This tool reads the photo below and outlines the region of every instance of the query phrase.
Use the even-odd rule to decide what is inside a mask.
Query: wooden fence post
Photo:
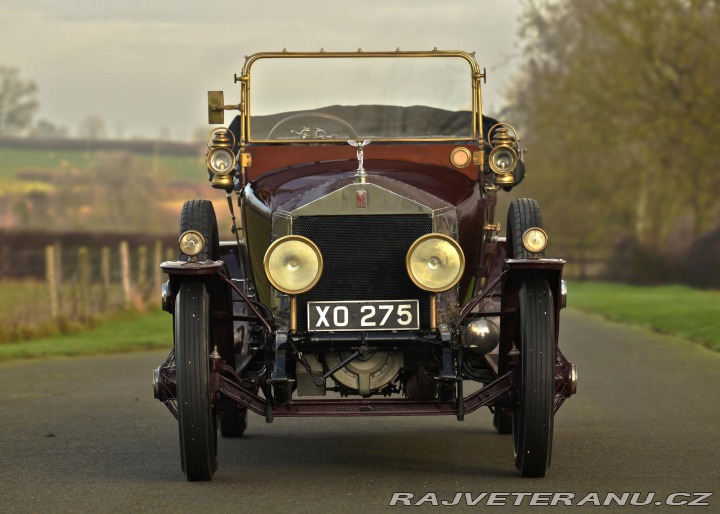
[[[153,265],[153,294],[159,294],[162,286],[162,271],[160,267],[162,260],[162,243],[160,240],[156,240],[154,244],[154,253],[152,265]]]
[[[175,249],[171,248],[166,248],[165,253],[165,260],[168,261],[172,261],[177,260],[178,255],[177,254]]]
[[[121,271],[122,275],[122,285],[124,300],[124,304],[127,309],[132,305],[130,279],[130,266],[128,245],[127,241],[122,241],[120,244]]]
[[[89,308],[90,300],[90,275],[89,252],[87,247],[79,247],[78,252],[79,280],[80,286],[79,302],[80,304],[80,320],[86,320],[90,318]]]
[[[147,259],[148,255],[147,246],[141,245],[138,249],[137,253],[138,259],[137,277],[136,281],[138,290],[143,300],[144,300],[147,294]]]
[[[104,246],[101,250],[101,311],[105,312],[109,309],[110,299],[110,247]]]
[[[63,284],[64,279],[63,272],[62,243],[57,239],[54,244],[54,258],[55,284],[58,303],[58,315],[64,304],[62,283]]]
[[[10,277],[10,251],[8,245],[3,245],[2,250],[0,255],[0,259],[2,263],[2,271],[1,273],[3,277]]]
[[[56,275],[56,271],[55,248],[51,245],[47,245],[45,251],[46,277],[48,288],[51,315],[54,319],[58,317],[58,303]]]
[[[54,246],[55,265],[56,279],[57,283],[60,284],[63,280],[62,252],[62,243],[59,241],[55,241]]]

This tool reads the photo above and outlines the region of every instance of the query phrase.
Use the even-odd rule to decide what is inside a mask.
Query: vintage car
[[[209,124],[223,124],[225,110],[240,111],[228,127],[215,127],[208,136],[207,164],[211,185],[226,195],[232,229],[230,241],[220,241],[213,204],[207,200],[189,200],[181,210],[179,259],[160,265],[169,278],[162,290],[162,307],[174,317],[174,349],[154,374],[154,394],[178,419],[182,467],[189,481],[211,480],[217,468],[217,430],[224,437],[242,437],[250,410],[271,422],[278,417],[453,415],[459,420],[483,406],[491,410],[498,433],[513,433],[516,469],[525,477],[544,476],[550,463],[554,413],[576,389],[576,372],[558,348],[559,312],[567,303],[562,260],[545,258],[547,238],[537,201],[525,198],[511,202],[504,230],[494,219],[498,191],[513,189],[525,176],[519,135],[513,127],[482,115],[481,85],[486,75],[472,54],[458,51],[322,52],[279,52],[250,55],[234,81],[240,85],[238,103],[225,106],[223,91],[208,92]]]

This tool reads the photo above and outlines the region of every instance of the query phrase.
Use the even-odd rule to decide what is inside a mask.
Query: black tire
[[[542,279],[527,279],[520,288],[516,316],[516,339],[520,355],[520,383],[518,387],[519,405],[513,416],[513,434],[516,468],[522,477],[543,477],[550,464],[552,448],[554,408],[555,316],[552,294],[546,280]]]
[[[219,260],[220,258],[218,227],[213,205],[209,200],[195,199],[184,203],[181,214],[179,235],[188,230],[195,230],[201,233],[205,240],[205,246],[197,257],[198,261],[213,260]],[[186,261],[190,258],[181,252],[179,255],[179,260]]]
[[[506,252],[507,258],[514,259],[528,259],[536,257],[544,258],[544,251],[536,253],[529,252],[522,244],[522,237],[525,231],[533,227],[543,228],[542,218],[539,205],[536,200],[528,198],[521,198],[512,201],[508,210],[507,229]]]
[[[177,397],[179,420],[179,433],[182,467],[189,481],[206,481],[211,480],[217,468],[217,423],[215,413],[211,407],[211,397],[209,354],[209,308],[210,304],[208,295],[204,285],[200,283],[186,283],[181,285],[175,301],[175,342]]]
[[[508,412],[501,408],[496,407],[493,416],[493,425],[499,434],[511,434],[513,425],[512,424],[512,413]]]
[[[248,413],[246,408],[239,409],[233,409],[226,411],[220,421],[221,435],[226,438],[237,438],[243,436],[247,428],[247,423]]]

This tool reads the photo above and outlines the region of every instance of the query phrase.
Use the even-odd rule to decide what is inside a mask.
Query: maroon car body
[[[178,418],[182,464],[189,480],[211,480],[217,465],[217,424],[224,437],[242,437],[250,411],[264,417],[332,416],[453,415],[459,419],[483,406],[491,408],[499,433],[513,433],[516,466],[521,476],[543,476],[549,466],[554,412],[576,388],[575,367],[565,359],[557,345],[560,311],[566,303],[561,260],[544,258],[547,237],[536,201],[525,198],[511,202],[505,238],[494,218],[498,192],[518,186],[526,172],[515,128],[482,115],[481,84],[485,77],[473,55],[462,52],[361,52],[269,53],[250,56],[236,82],[240,83],[239,103],[224,106],[222,92],[209,92],[210,123],[222,123],[224,109],[241,111],[228,128],[215,128],[208,137],[208,171],[213,187],[225,192],[233,225],[232,240],[220,242],[212,203],[201,200],[187,201],[182,212],[179,259],[161,264],[169,278],[163,289],[163,306],[174,318],[175,347],[154,375],[155,396]],[[426,76],[445,76],[445,67],[459,86],[434,84],[426,90],[409,87],[406,96],[427,99],[430,105],[417,105],[395,90]],[[296,74],[287,84],[253,69],[261,61]],[[263,104],[260,87],[280,89]],[[387,91],[388,104],[372,96],[373,87]],[[404,70],[392,88],[384,84],[396,69]],[[446,108],[447,98],[457,88],[457,108]],[[476,392],[464,395],[464,383],[477,383]],[[348,104],[330,104],[347,90]],[[364,66],[355,76],[354,63]],[[297,100],[299,109],[287,108]]]

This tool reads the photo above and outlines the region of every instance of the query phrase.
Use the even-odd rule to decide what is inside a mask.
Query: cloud
[[[365,0],[361,2],[313,0],[294,2],[273,0],[261,2],[219,0],[210,4],[184,0],[127,0],[123,2],[105,2],[94,0],[35,0],[31,2],[6,0],[0,8],[0,64],[21,67],[24,77],[34,79],[40,87],[40,116],[75,129],[78,122],[90,113],[102,115],[109,127],[122,123],[127,134],[157,135],[161,128],[168,127],[173,135],[189,136],[196,126],[205,122],[205,90],[226,88],[229,99],[237,95],[231,78],[242,69],[243,56],[261,51],[300,50],[356,50],[433,49],[477,50],[481,65],[498,68],[499,80],[487,89],[486,105],[500,105],[502,81],[514,70],[513,66],[499,67],[507,58],[515,37],[519,3],[493,0],[449,0],[442,2],[426,0]]]

